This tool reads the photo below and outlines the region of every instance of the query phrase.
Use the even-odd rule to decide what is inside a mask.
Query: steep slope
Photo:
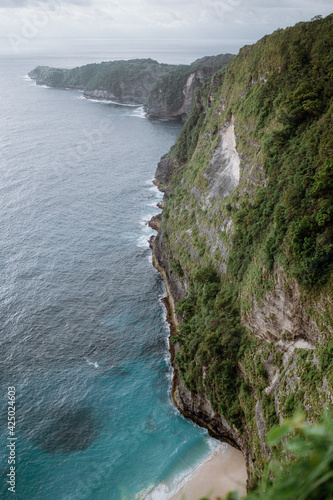
[[[333,235],[333,14],[324,19],[300,24],[265,37],[254,45],[244,47],[226,68],[209,79],[196,96],[193,110],[175,146],[161,161],[157,169],[155,182],[165,193],[161,228],[152,243],[155,264],[165,277],[174,321],[178,326],[172,335],[175,368],[173,392],[174,401],[184,414],[209,428],[212,434],[236,444],[246,455],[251,487],[255,484],[268,460],[279,453],[279,448],[270,449],[264,438],[272,426],[301,406],[311,422],[317,419],[324,405],[333,403],[333,289],[332,285]]]
[[[180,119],[185,122],[192,107],[195,90],[201,87],[206,79],[213,74],[227,65],[234,55],[230,54],[221,54],[223,55],[205,57],[197,60],[190,65],[182,65],[178,66],[159,78],[153,87],[150,93],[147,108],[147,116],[150,118],[175,119]]]

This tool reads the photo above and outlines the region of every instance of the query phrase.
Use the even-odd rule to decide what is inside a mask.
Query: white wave
[[[137,500],[168,500],[180,491],[187,481],[189,481],[202,465],[216,456],[221,453],[225,453],[228,447],[227,443],[222,443],[216,444],[216,440],[212,438],[207,438],[208,445],[211,452],[204,460],[197,463],[192,467],[185,470],[181,473],[175,476],[170,482],[166,480],[159,483],[158,485],[149,487],[145,490],[139,493],[135,498]]]
[[[86,357],[84,358],[88,365],[93,366],[95,367],[93,368],[97,368],[95,369],[99,368],[99,366],[97,362],[95,362],[89,361]]]
[[[24,80],[30,81],[33,79],[27,74],[21,78]]]
[[[161,484],[156,486],[157,487],[151,486],[149,487],[145,490],[136,495],[135,500],[167,500],[171,498],[172,494],[167,486],[162,483]]]
[[[87,102],[96,103],[102,103],[107,104],[112,102],[110,101],[95,99],[84,97],[85,98]]]
[[[155,214],[156,216],[158,212],[154,213],[151,213],[146,215],[141,218],[140,223],[141,229],[146,233],[148,233],[155,234],[151,227],[148,224],[151,219]]]
[[[140,248],[149,248],[149,239],[146,235],[144,236],[140,236],[137,240],[136,246]]]
[[[112,101],[108,101],[109,103],[114,104],[120,106],[132,108],[135,108],[142,107],[142,105],[134,104],[129,104],[116,102]]]
[[[158,186],[152,185],[154,186],[149,187],[149,191],[151,191],[155,193],[156,193],[156,194],[158,197],[159,198],[161,197],[161,193],[157,187]]]
[[[140,218],[139,223],[141,227],[141,231],[145,234],[140,236],[137,240],[137,242],[136,246],[140,248],[149,248],[149,240],[151,236],[155,234],[155,231],[147,224],[150,220],[155,214],[150,213]]]
[[[146,119],[146,115],[143,106],[139,106],[130,113],[129,116],[140,118]]]
[[[94,102],[107,104],[111,104],[124,107],[127,108],[135,108],[142,107],[141,105],[133,104],[129,104],[121,103],[114,101],[106,99],[98,99],[90,98],[89,96],[85,96],[85,99],[90,102]]]

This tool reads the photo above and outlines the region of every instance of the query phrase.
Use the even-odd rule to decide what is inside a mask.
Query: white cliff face
[[[178,109],[174,110],[169,109],[167,105],[164,103],[162,101],[154,105],[150,105],[148,112],[148,117],[157,117],[161,118],[165,117],[177,119],[181,119],[184,123],[185,122],[191,110],[194,96],[194,92],[197,87],[202,85],[205,79],[204,77],[200,77],[200,71],[191,73],[188,77],[185,84],[182,90],[183,96],[183,100],[182,104]],[[162,90],[160,89],[159,91],[162,96]]]
[[[242,315],[242,321],[244,325],[250,329],[255,336],[267,342],[287,340],[293,340],[302,339],[312,343],[319,340],[321,336],[315,323],[308,315],[301,303],[300,291],[296,282],[287,279],[282,269],[275,265],[274,269],[275,275],[275,286],[273,291],[267,293],[263,301],[257,302],[253,299],[253,306],[252,311]],[[299,344],[299,348],[306,348]]]
[[[187,79],[187,80],[183,89],[183,94],[184,98],[183,103],[181,107],[177,112],[178,115],[184,115],[188,116],[189,113],[192,105],[192,103],[194,92],[194,85],[195,73],[191,73]]]
[[[229,196],[239,183],[240,175],[240,158],[236,149],[236,140],[234,126],[234,116],[232,115],[230,122],[223,127],[220,131],[220,140],[218,145],[214,152],[210,165],[206,171],[205,177],[209,179],[209,190],[207,196],[207,200],[217,197],[221,199]]]
[[[229,126],[221,130],[221,139],[222,157],[226,165],[224,173],[232,178],[234,182],[234,187],[238,186],[240,175],[240,159],[236,149],[236,140],[234,128],[234,116],[232,115],[231,121]]]

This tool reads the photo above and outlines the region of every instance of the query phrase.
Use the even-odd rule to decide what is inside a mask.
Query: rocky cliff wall
[[[181,98],[179,104],[175,106],[171,105],[174,103],[167,102],[164,95],[165,91],[163,88],[163,79],[159,82],[156,83],[155,87],[150,95],[148,104],[146,109],[148,118],[157,119],[166,119],[186,121],[192,108],[195,90],[200,88],[206,79],[218,69],[214,67],[211,71],[199,70],[188,75],[184,84],[181,89]]]
[[[243,48],[224,74],[214,75],[196,96],[193,110],[174,148],[161,160],[156,173],[156,182],[165,193],[161,226],[152,244],[155,263],[165,278],[176,325],[172,334],[175,369],[173,395],[175,403],[185,415],[206,426],[212,434],[235,444],[243,451],[247,461],[250,486],[255,484],[265,465],[279,451],[268,447],[265,437],[270,429],[300,408],[310,420],[318,419],[325,405],[331,405],[333,389],[332,328],[333,323],[331,230],[333,221],[328,214],[320,218],[331,202],[329,189],[318,183],[324,164],[326,175],[333,175],[333,164],[328,163],[333,144],[326,131],[331,117],[333,95],[324,76],[328,61],[321,42],[332,34],[333,15],[324,20],[304,23],[261,39],[255,46]],[[313,74],[320,66],[323,77],[317,81],[317,91],[309,95],[305,89],[311,87]],[[309,99],[316,98],[317,111],[308,113]],[[295,48],[301,40],[301,51]],[[299,63],[303,60],[301,75]]]
[[[192,108],[194,100],[194,96],[197,89],[201,88],[203,84],[209,76],[224,68],[234,56],[231,54],[221,54],[223,55],[205,57],[194,62],[189,66],[180,66],[171,71],[159,79],[154,86],[150,94],[146,109],[148,118],[161,119],[174,119],[186,121]]]

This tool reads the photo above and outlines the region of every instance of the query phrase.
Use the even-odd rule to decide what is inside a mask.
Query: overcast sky
[[[310,20],[315,15],[327,15],[333,11],[332,0],[265,0],[55,0],[0,0],[0,24],[1,36],[34,37],[149,37],[196,39],[196,41],[212,39],[229,41],[228,45],[235,53],[243,45],[253,43],[264,35],[273,32],[275,29],[293,25],[298,22]]]

